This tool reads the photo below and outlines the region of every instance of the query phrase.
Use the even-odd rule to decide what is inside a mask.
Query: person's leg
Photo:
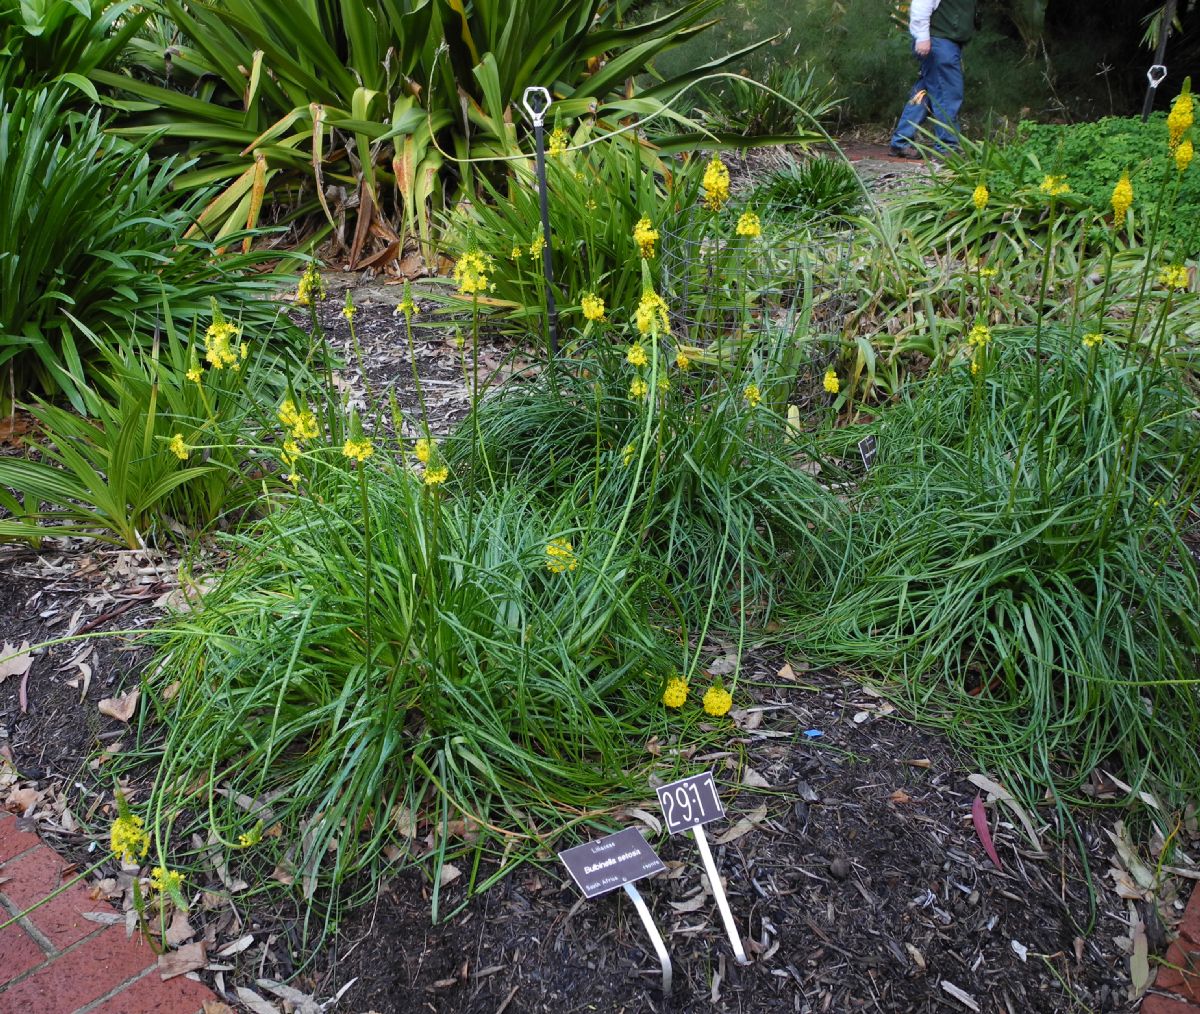
[[[928,81],[931,118],[939,150],[957,149],[959,144],[959,132],[958,116],[963,100],[963,81],[961,57],[961,47],[951,40],[933,37],[925,76]]]
[[[929,102],[929,86],[927,80],[927,68],[932,58],[932,54],[923,58],[918,58],[920,70],[919,76],[904,107],[891,139],[891,147],[896,148],[910,147],[920,125],[927,114]]]

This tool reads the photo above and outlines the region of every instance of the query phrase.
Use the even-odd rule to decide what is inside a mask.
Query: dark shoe
[[[908,145],[891,145],[889,149],[891,155],[898,158],[913,160],[920,160],[922,156],[916,149]]]

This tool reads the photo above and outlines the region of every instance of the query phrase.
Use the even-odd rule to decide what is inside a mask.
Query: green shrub
[[[1200,703],[1195,678],[1200,666],[1197,566],[1180,532],[1195,494],[1196,399],[1146,348],[1131,357],[1109,339],[1092,349],[1066,329],[1046,328],[1038,357],[1032,328],[997,329],[986,349],[961,346],[954,362],[909,388],[903,401],[870,427],[879,437],[878,462],[851,494],[859,538],[831,600],[808,599],[795,631],[812,660],[866,666],[882,675],[921,720],[937,723],[1033,799],[1050,789],[1075,800],[1096,767],[1121,767],[1125,779],[1177,803],[1194,797],[1200,783],[1195,743],[1200,732]],[[841,432],[825,454],[839,456],[864,430]],[[976,376],[966,366],[970,360],[984,366]]]
[[[462,3],[452,0],[398,4],[388,0],[322,0],[298,6],[293,0],[228,0],[185,3],[168,0],[163,5],[188,41],[174,62],[177,74],[194,74],[201,97],[105,70],[92,75],[100,85],[141,100],[127,127],[131,134],[164,129],[168,140],[202,159],[200,167],[179,182],[184,187],[223,185],[221,197],[204,211],[203,222],[217,238],[257,222],[265,192],[299,211],[323,211],[334,224],[324,191],[334,184],[359,195],[360,205],[390,219],[398,231],[418,234],[431,257],[430,210],[463,187],[471,194],[477,170],[470,159],[521,155],[517,124],[528,127],[520,101],[527,86],[544,86],[554,91],[556,115],[595,115],[608,122],[658,109],[660,99],[691,79],[689,74],[655,85],[629,100],[624,85],[658,53],[701,31],[718,0],[688,0],[648,26],[621,24],[622,5],[593,0]],[[353,245],[351,262],[361,254],[361,244]]]
[[[87,78],[94,72],[113,67],[122,56],[130,39],[138,33],[150,14],[149,7],[132,1],[90,0],[12,0],[0,8],[0,90],[10,86],[31,87],[56,81],[68,83],[96,99],[96,90]]]
[[[862,184],[852,165],[835,158],[815,158],[798,165],[791,165],[773,172],[757,185],[748,200],[749,204],[766,208],[772,216],[800,216],[818,214],[844,215],[854,211],[863,203],[864,193]]]
[[[157,543],[181,526],[197,531],[255,503],[264,488],[264,448],[258,440],[287,384],[291,340],[261,330],[233,337],[234,368],[203,368],[194,329],[188,342],[176,330],[168,305],[164,309],[165,341],[157,337],[145,344],[135,335],[121,342],[105,342],[82,326],[78,332],[94,347],[96,363],[90,387],[81,391],[85,415],[41,400],[31,408],[40,435],[29,443],[36,457],[0,457],[0,493],[8,486],[20,499],[0,495],[0,504],[14,516],[0,520],[0,538],[36,539],[51,533],[85,535],[131,548]]]
[[[1140,117],[1107,117],[1097,121],[1066,125],[1021,122],[1015,141],[1003,152],[1006,157],[996,177],[1005,187],[1035,186],[1045,171],[1065,175],[1075,197],[1099,214],[1109,215],[1112,190],[1124,171],[1129,173],[1134,191],[1134,217],[1145,226],[1151,221],[1149,210],[1156,205],[1163,187],[1178,188],[1172,213],[1165,216],[1160,226],[1163,240],[1188,257],[1200,252],[1200,171],[1194,166],[1179,174],[1167,150],[1166,113],[1154,113],[1144,124]]]
[[[195,200],[181,207],[173,190],[188,166],[179,160],[151,158],[148,141],[132,147],[105,134],[99,112],[83,118],[68,109],[65,88],[0,91],[0,189],[6,196],[0,211],[0,364],[12,386],[2,394],[24,396],[40,388],[46,394],[61,392],[82,412],[91,344],[81,335],[80,326],[102,335],[111,327],[123,333],[155,326],[164,293],[184,325],[207,311],[214,296],[234,315],[256,323],[271,319],[276,312],[270,304],[252,302],[279,287],[279,279],[270,275],[248,276],[244,269],[262,260],[261,255],[216,258],[210,244],[184,238],[199,206]]]

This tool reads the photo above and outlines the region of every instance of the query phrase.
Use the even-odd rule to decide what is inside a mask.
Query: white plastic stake
[[[623,886],[625,891],[632,901],[639,914],[661,963],[662,969],[662,990],[664,999],[671,994],[673,973],[671,960],[662,937],[644,900],[632,882],[626,882]]]
[[[737,961],[741,965],[749,964],[713,857],[702,825],[696,825],[692,829],[718,908],[720,912]]]

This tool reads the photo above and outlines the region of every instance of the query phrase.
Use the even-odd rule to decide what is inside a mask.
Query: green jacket
[[[967,44],[973,36],[975,31],[976,0],[940,0],[930,19],[930,35],[951,40],[961,45]]]

